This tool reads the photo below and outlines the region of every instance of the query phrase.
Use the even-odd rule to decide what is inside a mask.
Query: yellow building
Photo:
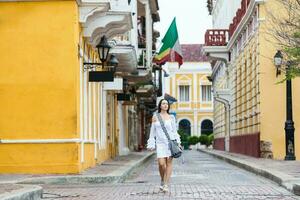
[[[147,22],[146,27],[147,40],[153,40],[150,31],[155,21],[151,18],[157,14],[157,1],[132,1],[130,5],[127,0],[121,2],[101,0],[92,3],[84,1],[9,1],[1,0],[0,5],[0,36],[2,40],[0,47],[0,56],[2,63],[0,78],[0,173],[77,173],[87,168],[117,155],[123,155],[129,152],[130,146],[129,134],[129,124],[135,124],[136,115],[128,117],[130,113],[134,113],[136,109],[134,104],[125,104],[117,99],[117,93],[123,93],[123,79],[125,75],[131,78],[130,72],[137,72],[137,53],[138,48],[137,17],[141,17]],[[104,69],[91,67],[83,63],[100,62],[96,47],[103,35],[108,38],[110,43],[113,47],[110,51],[119,59],[119,65],[113,82],[91,82],[90,71],[107,71],[107,62]],[[148,52],[152,52],[152,43],[146,48]],[[135,79],[128,84],[136,84]],[[147,69],[151,72],[150,63]]]
[[[271,12],[278,17],[282,17],[286,14],[282,6],[278,5],[278,1],[273,0],[267,1],[263,1],[245,0],[237,1],[232,5],[228,5],[226,1],[222,0],[212,1],[213,7],[210,8],[213,16],[213,29],[207,31],[205,38],[206,45],[204,49],[208,56],[216,61],[213,67],[212,76],[215,100],[214,119],[214,131],[215,135],[214,148],[257,157],[265,157],[279,159],[284,159],[286,155],[286,145],[285,132],[284,128],[286,119],[286,88],[285,84],[275,84],[284,78],[284,74],[276,78],[276,69],[273,62],[274,54],[282,47],[276,46],[272,36],[268,34],[272,20]],[[297,89],[300,85],[299,80],[295,79],[293,82],[293,110],[295,126],[295,146],[289,144],[289,151],[294,152],[297,159],[300,159],[300,143],[299,139],[300,119],[300,106],[295,102],[299,102],[300,94]]]
[[[211,83],[207,77],[211,75],[211,67],[203,53],[202,45],[196,44],[185,44],[181,46],[183,57],[183,63],[179,69],[177,63],[169,62],[162,67],[165,69],[165,75],[163,83],[164,83],[163,90],[167,99],[169,95],[175,98],[178,102],[173,103],[170,112],[176,115],[177,123],[179,129],[183,129],[187,134],[199,136],[199,135],[212,133],[213,121],[213,99],[211,87]]]

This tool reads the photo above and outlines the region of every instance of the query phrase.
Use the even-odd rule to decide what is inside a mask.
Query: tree
[[[277,12],[267,12],[271,17],[271,27],[267,30],[273,37],[277,43],[278,46],[280,46],[286,62],[288,61],[290,63],[290,67],[288,71],[286,71],[286,78],[281,82],[283,82],[287,79],[292,79],[300,76],[300,0],[276,0],[279,4],[283,10],[285,14],[280,14]]]

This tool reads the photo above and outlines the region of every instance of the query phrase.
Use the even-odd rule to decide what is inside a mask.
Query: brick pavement
[[[277,183],[295,194],[300,195],[300,161],[290,161],[269,159],[261,158],[257,158],[239,154],[222,151],[215,150],[211,149],[198,149],[201,151],[218,158],[232,164],[251,172],[267,178]]]
[[[153,199],[157,200],[164,199],[221,199],[219,200],[249,199],[253,200],[258,199],[298,199],[298,197],[274,183],[217,159],[203,153],[195,151],[188,151],[184,153],[184,163],[179,159],[174,162],[174,172],[171,179],[170,193],[166,194],[159,192],[159,176],[155,159],[149,161],[147,165],[142,166],[138,169],[123,183],[106,184],[56,185],[43,185],[44,191],[43,199],[84,200],[107,200],[111,199],[116,200]]]

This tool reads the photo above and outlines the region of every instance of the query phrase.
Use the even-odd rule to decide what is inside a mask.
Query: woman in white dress
[[[164,192],[168,192],[168,185],[169,181],[172,171],[172,159],[168,144],[168,140],[162,128],[158,119],[157,118],[156,114],[154,114],[152,119],[152,123],[150,131],[150,135],[147,144],[147,149],[152,151],[156,149],[157,156],[158,160],[159,170],[161,178],[161,182],[160,189]],[[179,146],[181,142],[180,137],[177,132],[176,124],[174,116],[169,114],[170,105],[168,101],[164,99],[161,99],[158,105],[158,113],[164,121],[164,124],[169,135],[171,140],[176,140]]]

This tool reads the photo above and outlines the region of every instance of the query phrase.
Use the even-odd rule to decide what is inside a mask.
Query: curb
[[[37,200],[41,199],[42,195],[43,192],[42,187],[33,185],[26,185],[12,184],[18,186],[22,186],[22,188],[21,189],[13,190],[9,192],[2,193],[0,196],[0,199],[3,200]]]
[[[200,149],[198,149],[198,151],[205,153],[231,164],[250,172],[268,179],[278,184],[296,195],[300,195],[300,180],[299,178],[295,178],[291,176],[277,171],[271,170],[267,170],[260,167],[254,165],[246,161],[242,161],[223,155],[206,150]]]
[[[128,169],[122,174],[117,182],[120,182],[118,183],[125,181],[125,180],[131,173],[132,172],[137,168],[148,161],[149,160],[155,155],[155,152],[151,152],[150,154],[142,158],[135,163],[134,162],[133,166]]]
[[[48,177],[42,177],[25,179],[25,180],[19,182],[17,183],[24,184],[89,184],[110,183],[115,183],[124,181],[130,174],[131,172],[139,166],[148,161],[154,154],[154,152],[152,152],[138,160],[134,162],[129,164],[126,169],[122,172],[116,173],[112,175],[102,176],[104,175],[72,175],[68,176]]]

